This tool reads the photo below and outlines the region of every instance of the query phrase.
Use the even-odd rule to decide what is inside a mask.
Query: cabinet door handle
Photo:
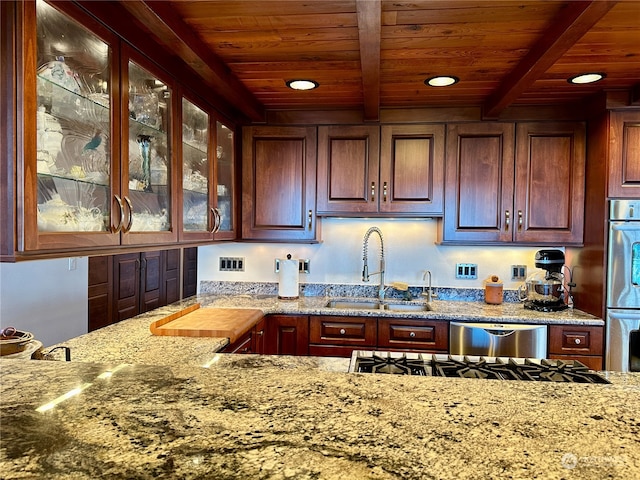
[[[507,231],[509,230],[510,222],[510,214],[509,210],[506,210],[505,213],[505,231]]]
[[[371,200],[372,202],[375,201],[375,182],[371,182]]]
[[[383,202],[387,202],[387,182],[384,182],[383,185]]]
[[[133,210],[132,204],[130,200],[127,196],[123,197],[127,205],[129,211],[128,220],[127,226],[123,228],[123,233],[127,233],[131,230],[133,222],[133,216],[132,218]]]
[[[312,229],[313,214],[312,210],[308,210],[308,230],[311,231]]]
[[[212,207],[208,210],[211,210],[211,230],[209,230],[209,233],[215,233],[218,220],[216,216],[216,212],[215,208]]]
[[[523,214],[522,210],[518,210],[518,230],[520,231],[522,230],[523,222]]]
[[[120,219],[116,227],[112,226],[111,231],[115,234],[119,233],[122,229],[123,225],[125,221],[125,211],[123,202],[119,195],[115,194],[114,197],[116,200],[118,204],[120,212]]]
[[[216,228],[215,233],[219,232],[221,228],[222,218],[220,211],[218,208],[214,208],[215,213],[217,218],[217,224]]]

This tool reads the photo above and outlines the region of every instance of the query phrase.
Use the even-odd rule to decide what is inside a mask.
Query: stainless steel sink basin
[[[431,306],[428,304],[413,304],[407,303],[409,304],[397,303],[389,303],[384,305],[384,309],[392,311],[403,311],[407,312],[422,311],[431,311]]]
[[[366,310],[378,310],[399,311],[410,312],[431,311],[431,307],[429,304],[393,303],[385,303],[377,301],[340,300],[333,300],[326,304],[326,308]]]
[[[326,307],[330,308],[345,309],[372,310],[380,310],[384,308],[384,305],[379,302],[375,301],[360,301],[338,300],[332,300],[327,303]]]

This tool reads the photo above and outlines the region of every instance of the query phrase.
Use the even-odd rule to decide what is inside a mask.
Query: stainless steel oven
[[[610,200],[608,261],[607,276],[606,355],[606,369],[618,371],[640,371],[640,200]]]

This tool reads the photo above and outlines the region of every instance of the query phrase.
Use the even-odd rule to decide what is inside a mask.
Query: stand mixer
[[[534,273],[527,278],[526,283],[520,286],[518,290],[520,299],[524,301],[524,307],[528,309],[547,312],[561,311],[568,308],[565,298],[564,277],[562,271],[565,260],[564,253],[559,250],[539,250],[535,256],[535,266],[541,270]]]

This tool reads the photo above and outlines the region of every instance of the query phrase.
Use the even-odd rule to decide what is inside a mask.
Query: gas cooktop
[[[594,371],[589,370],[587,366],[575,360],[540,359],[524,358],[468,356],[440,354],[426,354],[403,352],[354,351],[351,358],[349,371],[359,373],[372,373],[487,379],[581,383],[594,383],[605,384],[612,383]]]

